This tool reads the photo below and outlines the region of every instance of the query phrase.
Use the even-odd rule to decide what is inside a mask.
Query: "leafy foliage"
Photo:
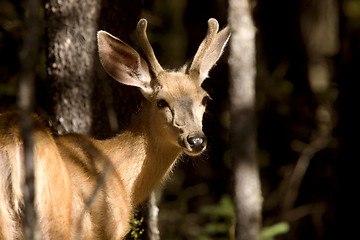
[[[140,216],[138,212],[137,211],[134,215],[134,216],[131,221],[131,234],[130,232],[131,239],[136,240],[141,240],[144,233],[144,231],[145,231],[143,227],[144,218]]]
[[[204,225],[204,232],[206,237],[201,237],[197,240],[214,239],[219,239],[217,240],[226,239],[234,239],[235,219],[235,214],[234,205],[231,199],[231,195],[223,195],[217,204],[200,207],[199,213],[205,216],[210,220]]]
[[[280,222],[278,223],[268,227],[265,227],[261,230],[260,235],[260,240],[274,240],[276,236],[283,234],[286,234],[290,229],[290,225],[286,222]]]

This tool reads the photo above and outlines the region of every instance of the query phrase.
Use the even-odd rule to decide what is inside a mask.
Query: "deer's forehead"
[[[187,75],[182,73],[175,72],[173,73],[167,73],[159,79],[159,82],[161,86],[161,90],[159,91],[159,95],[166,95],[169,97],[178,99],[191,98],[202,98],[203,95],[206,94],[204,90],[194,81]]]

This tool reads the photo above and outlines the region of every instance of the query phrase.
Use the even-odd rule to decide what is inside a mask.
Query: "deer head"
[[[191,64],[183,66],[180,71],[172,71],[164,70],[159,63],[149,42],[146,34],[147,22],[144,18],[138,22],[136,31],[138,39],[144,55],[145,59],[141,57],[139,53],[119,39],[104,31],[98,31],[98,44],[100,60],[107,73],[120,83],[140,88],[143,95],[149,103],[150,121],[162,127],[149,129],[159,141],[169,142],[181,149],[188,155],[197,155],[201,153],[206,149],[207,141],[202,129],[202,121],[205,110],[207,100],[209,97],[207,93],[201,86],[203,82],[207,77],[210,70],[215,64],[221,55],[230,35],[229,26],[218,32],[219,26],[217,20],[211,18],[208,22],[208,30],[205,38],[200,45]]]

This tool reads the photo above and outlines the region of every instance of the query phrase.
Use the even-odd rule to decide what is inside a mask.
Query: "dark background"
[[[356,83],[360,80],[360,0],[330,1],[336,7],[335,15],[331,15],[337,24],[323,30],[336,38],[338,46],[324,54],[311,47],[312,31],[306,31],[322,18],[316,5],[317,0],[275,0],[252,1],[254,21],[257,28],[257,110],[258,162],[260,167],[263,201],[263,225],[269,235],[278,239],[343,239],[356,231],[354,216],[358,204],[356,195],[357,179],[356,168],[359,157],[356,150],[358,130],[358,104]],[[205,132],[209,139],[209,149],[203,156],[193,159],[183,159],[160,194],[160,229],[163,239],[234,239],[235,219],[232,198],[232,168],[229,135],[228,72],[227,50],[203,86],[212,96],[204,122]],[[211,17],[217,18],[222,28],[227,24],[227,0],[170,1],[148,0],[142,2],[141,15],[149,20],[149,36],[160,63],[167,68],[177,68],[193,56],[206,32],[206,22]],[[0,112],[16,108],[17,85],[20,69],[19,55],[25,31],[24,20],[26,5],[24,1],[0,0]],[[51,107],[51,93],[46,71],[45,37],[43,37],[41,56],[37,65],[36,94],[36,111],[44,117]],[[294,190],[296,195],[294,204],[286,206],[289,189],[285,187],[292,175],[297,173],[294,168],[321,131],[323,124],[327,133],[325,139],[327,144],[312,152],[303,176],[299,178],[300,188]],[[328,87],[323,91],[314,91],[310,84],[309,71],[314,61],[324,61],[328,75]],[[323,106],[330,120],[322,124],[317,115]],[[324,47],[328,43],[325,36]],[[324,10],[325,5],[319,9]]]

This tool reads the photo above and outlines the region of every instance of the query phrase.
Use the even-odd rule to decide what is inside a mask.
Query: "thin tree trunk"
[[[152,191],[148,199],[148,205],[147,228],[147,236],[149,240],[160,240],[160,233],[158,223],[158,216],[159,210],[157,202],[157,196],[156,191]]]
[[[40,0],[29,0],[27,3],[26,30],[23,46],[20,54],[21,68],[21,76],[19,80],[18,93],[18,103],[20,118],[19,122],[23,144],[23,153],[25,165],[25,182],[23,188],[25,207],[24,205],[23,227],[23,231],[25,239],[35,239],[39,237],[37,227],[36,214],[34,204],[34,170],[33,147],[33,141],[32,134],[33,128],[32,115],[34,108],[34,97],[35,75],[36,77],[35,68],[38,60],[40,33],[41,33],[40,20]]]
[[[230,41],[230,54],[229,58],[230,76],[230,92],[231,136],[233,163],[234,168],[235,200],[237,221],[236,226],[236,240],[254,240],[258,239],[261,222],[261,193],[258,167],[256,159],[256,141],[255,118],[255,77],[256,73],[255,64],[255,30],[252,19],[250,6],[248,0],[229,0],[229,21],[232,31],[232,35]]]

